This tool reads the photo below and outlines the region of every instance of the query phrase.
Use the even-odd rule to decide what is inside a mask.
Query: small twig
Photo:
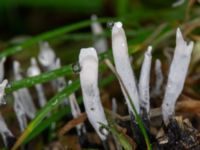
[[[83,122],[87,119],[87,117],[86,113],[82,113],[80,116],[74,119],[73,119],[70,121],[63,127],[59,130],[58,135],[60,138],[62,136],[67,132],[78,125],[79,124]]]

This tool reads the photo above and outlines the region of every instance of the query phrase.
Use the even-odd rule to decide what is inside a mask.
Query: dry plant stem
[[[184,112],[196,114],[200,117],[200,100],[196,99],[193,99],[187,96],[183,95],[182,94],[181,99],[178,103],[177,101],[176,110],[178,112]]]
[[[156,39],[157,36],[166,28],[167,24],[166,23],[162,23],[164,24],[159,25],[157,29],[154,31],[156,32],[154,32],[140,45],[139,49],[141,50],[145,48],[152,43],[153,43],[154,39]]]
[[[63,136],[64,134],[76,126],[77,126],[83,123],[87,118],[87,114],[86,113],[82,113],[81,115],[76,118],[75,118],[67,123],[65,126],[60,129],[58,133],[59,137]]]

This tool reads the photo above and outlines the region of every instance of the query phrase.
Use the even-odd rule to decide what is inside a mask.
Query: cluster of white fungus
[[[127,41],[123,27],[121,22],[115,22],[112,28],[112,50],[117,74],[121,80],[120,85],[128,107],[129,112],[133,112],[130,101],[134,104],[136,111],[140,115],[146,112],[149,117],[150,112],[150,74],[152,58],[152,48],[150,45],[144,55],[144,60],[141,69],[139,83],[137,84],[129,58]],[[98,86],[98,69],[99,63],[97,54],[107,50],[107,44],[106,39],[102,38],[95,39],[94,44],[94,48],[81,48],[79,56],[79,63],[81,68],[80,75],[80,80],[84,104],[88,119],[92,125],[102,141],[106,140],[109,132],[101,125],[108,125],[108,124],[100,98],[100,94]],[[180,29],[177,29],[176,38],[176,45],[173,59],[170,68],[162,106],[162,114],[165,125],[167,125],[175,112],[175,104],[183,88],[189,65],[193,46],[193,41],[188,44],[183,39]],[[27,88],[23,88],[13,92],[14,100],[14,109],[16,113],[21,132],[27,127],[27,116],[31,119],[35,118],[36,110],[32,98]],[[48,71],[60,68],[61,64],[60,59],[56,57],[54,52],[47,42],[40,43],[40,52],[38,58],[41,65]],[[156,60],[155,70],[156,78],[156,82],[151,95],[152,97],[160,95],[163,82],[163,76],[161,68],[161,61]],[[4,66],[5,58],[0,60],[0,104],[2,104],[6,86],[8,82],[4,77]],[[76,99],[74,92],[69,97],[69,104],[70,104],[73,117],[76,118],[81,115],[81,111]],[[6,145],[6,135],[13,137],[13,136],[0,113],[0,133],[2,136]],[[27,75],[31,77],[39,75],[41,72],[35,58],[32,58],[30,67],[28,68]],[[103,28],[97,20],[97,16],[92,16],[92,22],[91,26],[94,36],[97,36],[103,33]],[[41,84],[34,85],[38,95],[40,107],[43,107],[46,103],[46,99],[43,88]],[[65,77],[62,77],[51,83],[57,91],[61,91],[66,85]],[[14,61],[13,67],[15,80],[21,80],[22,78],[19,61]],[[76,126],[79,136],[82,132],[86,133],[84,122]],[[117,108],[117,104],[114,97],[112,100],[112,112],[116,114]],[[68,84],[72,84],[70,80]]]
[[[32,98],[27,88],[21,88],[23,89],[19,89],[19,90],[14,92],[14,98],[15,96],[18,100],[16,101],[20,102],[23,107],[24,111],[29,118],[32,119],[34,118],[36,113],[36,109],[34,104],[32,100]],[[13,66],[15,80],[21,80],[22,78],[20,66],[20,63],[18,61],[14,61]]]
[[[149,94],[150,87],[149,85],[150,79],[151,58],[152,59],[151,53],[152,47],[148,47],[148,49],[145,55],[142,67],[140,76],[138,90],[137,88],[137,84],[135,80],[134,74],[129,60],[127,43],[125,34],[121,22],[115,22],[112,31],[112,47],[114,59],[116,70],[120,77],[138,113],[140,114],[143,112],[140,110],[145,110],[149,116],[150,108],[150,92]],[[187,45],[182,36],[180,29],[177,29],[176,38],[176,45],[173,59],[170,68],[167,85],[166,84],[166,89],[162,106],[162,111],[164,123],[167,125],[170,119],[173,115],[175,110],[175,104],[183,88],[188,68],[190,62],[191,54],[193,47],[193,42],[191,42]],[[161,64],[159,60],[157,60],[155,69],[156,73],[156,85],[153,94],[156,95],[160,94],[162,92],[160,91],[163,81],[163,77],[161,69]],[[128,97],[125,91],[124,92],[124,87],[121,86],[124,95],[130,112],[132,109],[130,104]]]

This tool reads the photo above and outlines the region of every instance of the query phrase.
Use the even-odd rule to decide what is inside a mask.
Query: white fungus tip
[[[192,50],[194,45],[194,42],[192,41],[190,41],[188,47],[188,49]]]
[[[160,59],[156,59],[156,64],[157,66],[161,66],[161,62]]]
[[[115,34],[120,34],[121,32],[125,32],[123,30],[123,26],[122,22],[115,22],[113,28],[112,29],[112,33]]]
[[[152,46],[148,46],[146,54],[150,56],[151,56],[152,50]]]
[[[91,16],[91,20],[94,21],[96,21],[98,17],[96,16],[98,15],[94,14]]]
[[[69,85],[72,84],[72,80],[69,80],[68,83]]]
[[[181,28],[177,28],[176,35],[176,42],[180,40],[180,41],[184,41],[181,30],[179,29]]]
[[[18,74],[20,70],[20,63],[19,62],[15,60],[13,63],[13,69],[15,74]]]
[[[36,65],[37,63],[36,59],[33,57],[31,59],[31,65]]]
[[[80,51],[79,58],[79,62],[80,62],[87,57],[92,57],[96,60],[98,60],[97,54],[95,48],[91,47],[89,48],[82,48]]]
[[[113,27],[122,28],[123,25],[122,22],[117,22],[113,25],[115,26]]]

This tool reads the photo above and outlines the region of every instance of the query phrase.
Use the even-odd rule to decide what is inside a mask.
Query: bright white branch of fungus
[[[15,91],[17,92],[19,96],[18,96],[20,101],[23,106],[25,112],[27,116],[31,119],[33,119],[34,118],[36,113],[36,109],[34,104],[32,100],[32,98],[27,88],[23,88],[21,89],[17,90],[19,91]],[[15,80],[19,80],[23,78],[22,77],[20,71],[20,65],[18,61],[14,61],[13,66]]]
[[[116,98],[112,98],[112,111],[113,113],[117,113],[117,105]]]
[[[150,96],[149,92],[150,88],[149,83],[150,85],[150,74],[151,64],[152,56],[151,54],[152,48],[153,47],[149,46],[145,54],[144,59],[141,70],[140,74],[139,85],[140,104],[141,109],[142,107],[142,111],[145,110],[147,114],[148,115],[149,115],[150,109]]]
[[[0,105],[5,104],[6,104],[6,101],[4,100],[5,90],[6,86],[8,82],[9,81],[5,79],[5,81],[4,79],[0,85]]]
[[[40,68],[39,67],[35,58],[31,58],[31,64],[27,71],[27,74],[29,77],[36,76],[40,74],[41,74]],[[43,88],[41,84],[36,84],[35,86],[37,93],[39,101],[39,104],[41,108],[46,104],[46,98],[44,94],[45,93]]]
[[[176,45],[173,59],[171,64],[170,67],[166,89],[162,106],[162,111],[163,119],[166,126],[169,122],[169,121],[173,116],[175,112],[175,106],[177,99],[179,96],[183,88],[184,84],[188,69],[189,63],[190,63],[191,55],[193,47],[193,42],[191,42],[188,44],[185,42],[182,36],[182,34],[179,28],[178,27],[176,34]]]
[[[19,95],[20,94],[16,91],[17,92],[13,92],[14,98],[14,110],[17,117],[18,122],[19,124],[20,130],[22,133],[27,126],[27,120],[25,112],[22,104],[21,103]]]
[[[48,42],[44,42],[40,43],[40,52],[38,56],[38,59],[42,66],[47,68],[47,70],[51,70],[50,68],[53,63],[55,62],[56,56],[53,49],[49,46]]]
[[[106,119],[102,104],[101,103],[99,90],[98,85],[98,59],[96,51],[94,48],[82,48],[79,55],[79,61],[81,69],[80,74],[80,79],[82,92],[83,96],[83,100],[86,112],[89,120],[92,125],[101,139],[102,141],[106,140],[108,133],[109,132],[105,129],[100,127],[102,126],[101,124],[107,125],[108,123]]]
[[[51,83],[54,89],[55,90],[59,92],[63,90],[66,86],[66,84],[67,86],[66,81],[64,77],[60,77],[55,80],[51,81]],[[53,70],[61,68],[61,63],[60,58],[57,58],[55,62],[52,64],[50,69]],[[63,102],[63,104],[68,105],[69,103],[67,98],[65,98]]]
[[[0,61],[0,82],[3,81],[4,77],[4,65],[6,58],[4,56]]]
[[[161,65],[162,65],[160,60],[158,59],[156,59],[155,68],[155,73],[156,77],[155,86],[152,91],[151,94],[152,97],[155,97],[160,95],[161,94],[162,86],[164,78],[162,71],[162,69]]]
[[[92,15],[91,18],[92,22],[91,26],[92,32],[94,36],[94,46],[98,53],[101,53],[106,51],[108,47],[107,48],[107,43],[106,38],[102,36],[103,32],[103,29],[100,23],[98,22],[97,17],[96,15]]]
[[[73,93],[69,96],[69,100],[72,114],[73,118],[78,118],[81,114],[81,110],[77,102],[77,101],[76,97],[74,93]],[[86,129],[83,123],[80,124],[76,126],[78,135],[80,136],[81,135],[81,131],[82,132],[86,133]],[[72,83],[71,79],[68,84],[70,85]]]
[[[56,79],[56,85],[55,85],[57,90],[59,91],[63,90],[63,88],[67,85],[64,77],[59,77],[61,78]],[[57,58],[54,64],[54,69],[58,69],[61,68],[61,63],[60,58]]]
[[[9,144],[8,138],[14,138],[13,134],[12,133],[8,128],[6,123],[2,115],[0,113],[0,133],[3,139],[4,144],[5,144],[8,148]]]
[[[137,89],[134,75],[130,62],[128,52],[127,42],[124,30],[123,31],[122,23],[120,22],[116,22],[113,27],[112,30],[112,47],[115,65],[117,72],[119,75],[124,85],[127,90],[128,94],[129,94],[132,101],[134,105],[137,112],[140,113],[139,98]],[[129,111],[132,111],[132,108],[128,97],[123,89],[122,85],[121,84],[121,88],[125,97],[127,105],[128,105]]]

